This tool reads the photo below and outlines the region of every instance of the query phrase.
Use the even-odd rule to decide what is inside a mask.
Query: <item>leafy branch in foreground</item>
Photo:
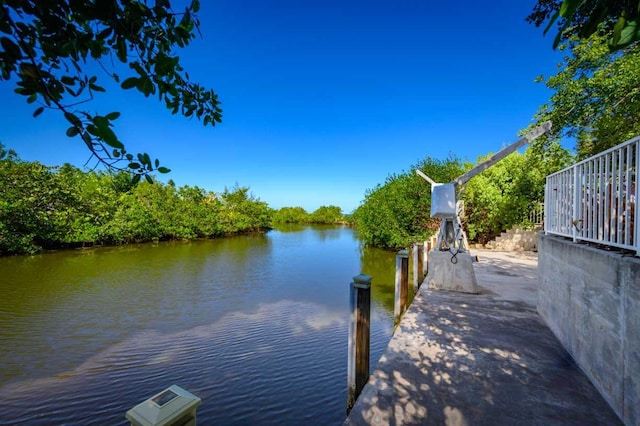
[[[174,52],[175,47],[184,47],[194,38],[199,26],[197,15],[200,1],[194,0],[180,13],[174,13],[168,0],[156,0],[153,6],[148,6],[146,1],[108,0],[81,1],[77,0],[53,0],[45,2],[34,0],[0,0],[0,81],[15,82],[15,92],[26,97],[28,103],[39,103],[32,116],[37,117],[47,109],[60,110],[70,125],[66,132],[69,137],[80,137],[98,163],[114,170],[135,172],[137,181],[142,175],[151,182],[150,172],[168,173],[168,169],[145,153],[134,155],[127,152],[124,145],[113,130],[113,123],[120,115],[119,111],[103,115],[90,113],[80,107],[93,99],[95,93],[107,91],[98,82],[98,77],[92,73],[87,61],[92,60],[115,82],[123,89],[136,89],[147,97],[155,94],[173,114],[180,113],[186,117],[194,116],[206,125],[214,126],[223,119],[220,103],[215,92],[190,81]]]
[[[526,19],[530,23],[539,26],[548,21],[547,25],[544,31],[545,35],[551,28],[558,21],[558,31],[553,44],[554,49],[559,46],[561,42],[566,41],[576,36],[582,39],[587,39],[600,30],[611,31],[611,35],[608,41],[609,50],[615,51],[628,46],[640,40],[640,0],[538,0],[532,12]]]

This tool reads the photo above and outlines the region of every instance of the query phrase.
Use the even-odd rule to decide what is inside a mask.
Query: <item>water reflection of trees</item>
[[[394,308],[395,276],[395,252],[371,247],[362,247],[360,256],[361,268],[362,273],[372,276],[372,298],[387,309],[392,312]]]
[[[319,225],[315,224],[308,227],[316,232],[316,238],[321,241],[335,240],[340,239],[343,235],[342,231],[343,227],[334,225]]]
[[[273,229],[283,233],[292,233],[301,232],[306,230],[313,231],[314,238],[321,241],[334,240],[344,237],[344,233],[342,231],[345,226],[331,224],[327,225],[319,224],[299,224],[287,223],[285,224],[274,224]]]
[[[290,223],[279,223],[273,225],[273,229],[280,232],[285,233],[293,233],[302,231],[307,227],[306,225]]]
[[[372,298],[381,305],[391,312],[394,311],[395,282],[395,272],[396,252],[370,247],[361,247],[360,252],[361,272],[372,277]],[[413,297],[412,274],[411,262],[409,262],[409,295],[408,304],[412,301]]]
[[[103,317],[107,323],[120,314],[127,324],[135,324],[144,311],[141,306],[162,307],[183,299],[185,294],[194,295],[188,302],[201,301],[213,293],[241,295],[251,290],[251,286],[263,281],[254,277],[267,268],[268,253],[272,250],[271,241],[263,234],[252,234],[219,239],[163,242],[81,250],[69,250],[28,257],[0,258],[0,271],[4,278],[0,283],[0,290],[5,296],[0,299],[0,311],[12,312],[16,316],[37,318],[41,309],[56,318],[49,317],[49,322],[56,325],[58,318],[63,322],[67,310],[80,305],[88,313],[93,312],[92,321]],[[94,310],[92,303],[98,299],[101,305]],[[0,329],[7,324],[0,320]],[[126,304],[121,298],[126,297]]]
[[[245,308],[247,295],[269,284],[271,240],[263,234],[236,236],[222,239],[163,242],[117,247],[63,251],[31,257],[0,258],[0,271],[3,277],[0,281],[0,311],[9,314],[0,318],[0,342],[14,350],[0,354],[0,365],[11,365],[16,367],[0,373],[0,384],[25,372],[31,364],[39,366],[40,374],[53,374],[79,364],[91,354],[104,350],[111,343],[125,339],[134,331],[149,329],[167,333],[188,329],[203,321],[214,321],[227,313]],[[49,359],[53,341],[58,355],[54,362]]]

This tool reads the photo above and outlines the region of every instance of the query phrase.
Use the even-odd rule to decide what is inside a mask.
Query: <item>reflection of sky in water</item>
[[[116,421],[118,416],[140,400],[144,391],[147,397],[173,383],[181,385],[202,398],[204,402],[199,411],[200,419],[212,418],[223,423],[263,421],[277,423],[284,413],[295,417],[308,415],[306,406],[316,404],[319,397],[323,402],[321,415],[328,420],[340,421],[344,409],[346,370],[346,330],[348,326],[344,313],[330,310],[323,306],[307,303],[283,301],[273,304],[265,304],[253,313],[234,312],[226,315],[213,323],[174,333],[163,334],[152,330],[143,331],[93,356],[74,369],[49,377],[10,384],[0,389],[0,418],[15,418],[28,400],[35,397],[44,400],[35,411],[36,416],[56,407],[71,405],[88,389],[94,394],[82,415],[74,414],[76,420],[102,415],[98,407],[108,404],[116,389],[122,404],[110,415]],[[253,405],[260,401],[260,417],[226,411],[229,398],[233,401],[244,398],[244,402]],[[295,398],[295,406],[279,397],[280,392],[290,392]],[[382,342],[389,330],[376,330],[372,333]],[[47,421],[65,422],[65,416],[47,417]],[[385,345],[376,344],[377,360]],[[125,388],[120,388],[123,383],[130,384]]]
[[[4,351],[0,355],[0,419],[15,419],[15,424],[47,424],[79,421],[78,406],[87,412],[84,416],[118,424],[127,409],[175,382],[204,399],[198,415],[201,421],[244,424],[264,420],[308,419],[331,425],[343,420],[346,391],[346,353],[348,333],[348,300],[350,279],[360,271],[361,254],[352,230],[346,228],[311,230],[292,233],[272,232],[264,236],[184,243],[141,245],[129,250],[110,249],[87,252],[62,252],[36,258],[0,259],[0,272],[6,272],[11,284],[0,301],[0,323]],[[388,306],[376,299],[386,286],[377,286],[374,274],[372,318],[372,368],[381,354],[391,334],[392,321]],[[386,252],[393,268],[394,254]],[[54,414],[45,414],[55,406]]]

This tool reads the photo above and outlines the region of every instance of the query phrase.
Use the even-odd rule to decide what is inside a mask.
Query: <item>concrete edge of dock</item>
[[[480,262],[474,267],[482,293],[476,295],[432,290],[422,287],[407,311],[344,425],[435,424],[467,425],[474,424],[621,424],[618,418],[542,321],[535,308],[536,258],[534,253],[509,253],[478,251]]]

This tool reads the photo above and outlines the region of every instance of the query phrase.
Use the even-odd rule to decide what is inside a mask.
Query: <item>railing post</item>
[[[640,210],[639,206],[640,200],[640,181],[639,177],[640,173],[640,141],[635,141],[635,151],[636,155],[635,162],[635,178],[634,182],[635,188],[635,198],[634,211],[635,215],[634,220],[634,244],[636,251],[636,255],[640,257]]]
[[[370,359],[370,324],[371,276],[365,274],[361,274],[354,277],[350,287],[350,301],[351,317],[349,327],[348,356],[348,369],[347,416],[361,392],[369,377]]]
[[[544,200],[544,209],[543,213],[544,217],[543,222],[543,230],[545,235],[549,234],[548,233],[549,221],[550,200],[550,193],[549,189],[550,183],[549,184],[550,178],[548,175],[545,179],[545,184],[544,193],[545,191]]]
[[[423,259],[424,245],[421,243],[416,243],[412,245],[413,255],[413,290],[415,295],[417,293],[424,277],[423,272]]]
[[[575,165],[573,168],[574,175],[574,179],[573,186],[574,184],[573,199],[572,226],[573,228],[573,243],[577,242],[578,232],[578,226],[580,223],[580,218],[581,214],[579,210],[580,210],[581,191],[581,177],[579,174],[579,166]]]
[[[400,318],[406,309],[408,294],[408,259],[409,255],[408,250],[400,250],[396,256],[395,294],[394,301],[394,322],[396,325],[400,322]]]

